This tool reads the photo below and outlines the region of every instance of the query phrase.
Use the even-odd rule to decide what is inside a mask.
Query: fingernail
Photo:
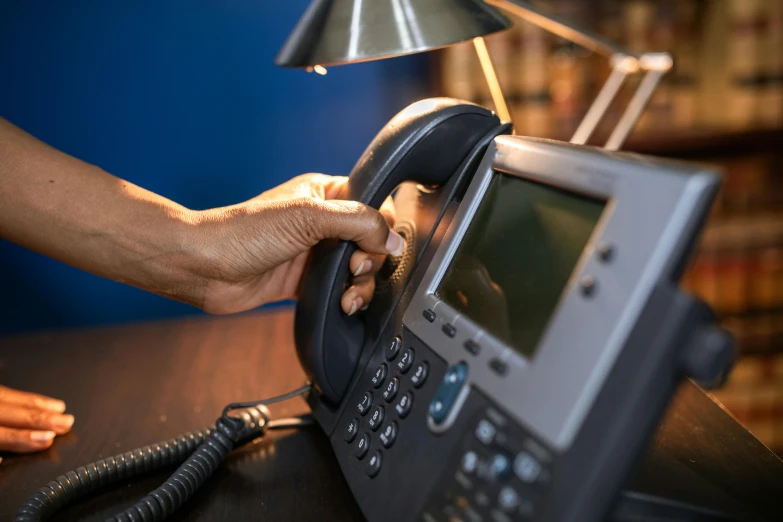
[[[361,311],[365,311],[369,308],[369,304],[370,303],[366,304],[359,309]]]
[[[390,229],[388,237],[385,246],[387,252],[394,256],[398,256],[402,254],[404,250],[404,239],[397,233],[393,230]]]
[[[63,401],[54,399],[34,399],[34,405],[39,408],[58,413],[64,412],[66,408],[66,405]]]
[[[361,307],[363,304],[363,299],[360,297],[358,297],[352,301],[352,304],[351,309],[347,315],[351,316],[356,313],[357,309]]]
[[[65,431],[67,431],[71,428],[74,423],[75,419],[73,415],[67,414],[69,415],[65,415],[57,416],[54,421],[55,428]]]
[[[56,433],[53,431],[32,431],[30,434],[30,440],[42,442],[51,440],[55,437]]]
[[[353,274],[354,276],[358,276],[368,271],[370,267],[371,263],[369,259],[365,259],[357,268]]]

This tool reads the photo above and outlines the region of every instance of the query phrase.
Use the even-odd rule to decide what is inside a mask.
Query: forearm
[[[199,284],[189,272],[199,249],[194,242],[195,213],[171,201],[111,175],[98,168],[53,149],[0,118],[0,237],[95,274],[126,283],[160,294],[187,300],[198,305],[199,288],[182,288]]]

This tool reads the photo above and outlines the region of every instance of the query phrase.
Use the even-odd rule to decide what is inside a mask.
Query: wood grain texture
[[[4,454],[0,469],[0,520],[10,520],[24,501],[49,480],[80,465],[213,424],[226,404],[238,400],[255,400],[290,391],[305,381],[293,348],[293,314],[286,310],[233,317],[208,318],[32,335],[0,339],[0,382],[11,387],[39,392],[65,400],[77,420],[71,433],[58,439],[50,450],[39,454],[19,456]],[[235,452],[173,520],[285,520],[363,520],[338,467],[325,436],[316,426],[298,432],[286,431]],[[161,483],[169,473],[160,473],[105,492],[62,512],[57,520],[99,520],[130,505]],[[274,416],[288,416],[308,411],[303,400],[297,399],[271,407]]]

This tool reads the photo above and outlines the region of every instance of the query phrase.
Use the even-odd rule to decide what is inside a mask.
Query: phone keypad
[[[403,421],[412,411],[414,399],[414,389],[422,388],[429,374],[429,363],[421,360],[414,365],[415,353],[412,347],[402,348],[402,341],[400,337],[394,337],[385,347],[383,357],[390,363],[382,362],[367,366],[373,370],[367,376],[365,392],[357,399],[356,410],[361,417],[351,418],[344,428],[344,441],[352,445],[355,459],[363,460],[369,455],[365,469],[366,475],[370,478],[374,478],[381,472],[383,463],[383,452],[392,449],[403,427]],[[376,404],[372,389],[379,390],[385,402],[389,404],[388,409],[380,404]],[[382,447],[370,453],[370,447]],[[403,376],[410,372],[410,377]]]

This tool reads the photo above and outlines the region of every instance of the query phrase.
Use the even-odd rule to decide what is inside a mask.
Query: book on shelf
[[[779,385],[783,378],[783,354],[760,354],[746,356],[737,361],[727,382],[723,387],[709,393],[722,404],[752,433],[763,443],[779,455],[783,453],[783,391]]]
[[[637,132],[654,134],[668,131],[709,128],[742,130],[783,127],[783,0],[626,0],[601,0],[592,4],[576,0],[550,0],[543,5],[563,17],[577,21],[636,52],[667,51],[673,54],[675,67],[663,80],[638,123]],[[563,139],[571,135],[609,73],[608,60],[544,31],[529,23],[512,17],[512,29],[485,37],[488,49],[518,133]],[[442,51],[440,82],[443,94],[469,100],[494,108],[486,81],[472,44],[467,42]],[[606,126],[614,121],[640,79],[637,74],[626,86],[611,109]]]
[[[766,32],[762,35],[761,52],[762,61],[760,65],[764,80],[760,95],[760,124],[765,127],[777,128],[783,124],[783,1],[779,0],[765,1],[766,12],[764,16],[766,20]]]

